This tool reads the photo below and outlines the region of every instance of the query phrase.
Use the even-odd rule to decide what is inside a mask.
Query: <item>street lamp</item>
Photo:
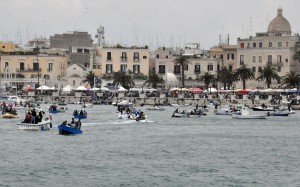
[[[232,89],[233,89],[233,93],[234,95],[235,86],[233,84]]]
[[[144,93],[143,89],[144,85],[142,85],[142,92],[140,93]]]
[[[211,94],[211,90],[212,86],[211,85],[209,86],[210,90],[210,94]]]

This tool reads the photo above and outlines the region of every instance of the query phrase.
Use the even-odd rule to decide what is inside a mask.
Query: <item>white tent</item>
[[[50,87],[46,86],[47,85],[43,85],[38,88],[36,89],[39,90],[50,90]]]
[[[203,93],[211,93],[209,92],[213,93],[217,92],[217,89],[215,88],[208,88],[208,89],[203,91]]]
[[[109,88],[105,87],[101,87],[101,91],[109,91]]]
[[[74,90],[79,91],[85,91],[90,90],[84,86],[80,86]]]
[[[49,89],[51,90],[56,90],[54,86]]]
[[[63,92],[69,92],[73,90],[74,88],[70,85],[68,85],[63,88]]]
[[[259,91],[261,92],[270,93],[275,92],[273,89],[269,88],[268,89],[262,90]]]
[[[118,92],[123,92],[128,90],[121,86],[118,88]]]

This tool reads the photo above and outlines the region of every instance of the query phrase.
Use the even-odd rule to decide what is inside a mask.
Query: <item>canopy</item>
[[[54,86],[49,89],[51,90],[56,90],[56,88]]]
[[[128,90],[121,86],[118,88],[118,92],[123,92]]]
[[[251,91],[248,89],[244,89],[246,90],[240,89],[238,90],[237,91],[237,92],[242,93],[249,93]]]
[[[188,91],[198,93],[200,92],[203,92],[203,90],[199,88],[193,88]]]
[[[27,91],[32,91],[33,89],[34,88],[30,85],[25,85],[22,89],[22,90]]]
[[[36,89],[39,90],[50,90],[50,87],[46,86],[47,85],[43,85],[38,88]]]
[[[74,88],[70,85],[65,86],[62,90],[64,91],[62,92],[69,92],[73,90]]]
[[[75,89],[77,91],[85,91],[90,90],[84,86],[80,86]]]
[[[269,88],[270,89],[260,90],[260,92],[264,92],[269,93],[274,92],[274,90]]]
[[[101,87],[101,89],[100,87],[101,91],[109,91],[109,88],[105,87]]]
[[[211,93],[209,92],[213,93],[217,92],[217,89],[215,88],[210,88],[202,92],[207,93]]]

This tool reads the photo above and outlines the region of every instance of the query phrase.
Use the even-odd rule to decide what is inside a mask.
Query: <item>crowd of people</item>
[[[34,107],[31,111],[30,109],[26,114],[25,118],[23,122],[24,123],[39,124],[37,123],[42,122],[43,116],[45,113],[45,112],[41,110],[37,111],[36,110]]]

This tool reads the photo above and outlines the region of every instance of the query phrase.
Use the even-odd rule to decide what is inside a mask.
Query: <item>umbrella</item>
[[[80,86],[78,87],[74,90],[81,91],[87,91],[88,89],[84,86]]]
[[[47,85],[43,85],[38,88],[36,89],[39,90],[50,90],[50,87],[46,86]]]
[[[63,88],[63,92],[69,92],[73,90],[74,88],[70,85],[68,85]]]
[[[194,88],[188,91],[198,93],[200,92],[203,92],[203,90],[199,88]]]
[[[269,88],[270,89],[261,90],[261,92],[264,92],[269,93],[274,92],[274,90]]]
[[[123,92],[128,90],[123,87],[121,85],[118,90],[118,92]]]
[[[240,93],[249,93],[251,91],[247,89],[244,90],[242,89],[237,91]]]

